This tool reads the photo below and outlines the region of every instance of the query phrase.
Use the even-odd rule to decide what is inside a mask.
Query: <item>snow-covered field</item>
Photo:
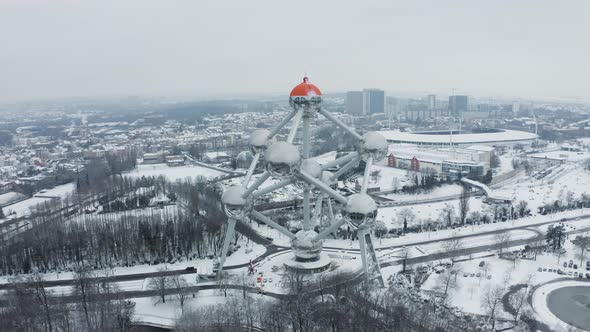
[[[178,180],[183,180],[189,178],[193,179],[198,176],[202,176],[208,179],[214,178],[218,176],[224,175],[224,173],[209,168],[189,165],[176,167],[170,167],[165,164],[139,164],[137,168],[127,173],[124,173],[125,176],[138,177],[144,176],[148,177],[152,176],[157,177],[161,175],[165,177],[170,181],[174,182]]]
[[[522,178],[504,185],[501,189],[494,189],[494,193],[503,196],[511,197],[516,202],[523,200],[527,201],[532,212],[536,213],[538,207],[547,204],[552,204],[557,200],[564,202],[567,198],[567,193],[570,191],[574,193],[574,197],[579,198],[583,193],[590,194],[590,172],[584,170],[581,165],[565,165],[560,168],[567,168],[562,171],[562,175],[557,177],[553,183],[548,183],[549,176],[542,180],[536,180],[530,177]]]
[[[447,204],[451,206],[455,209],[455,216],[458,212],[459,200],[452,200],[452,201],[428,203],[413,205],[409,206],[416,216],[414,223],[425,222],[429,220],[433,222],[437,221],[441,212]],[[403,224],[397,217],[398,212],[407,206],[394,206],[392,207],[382,207],[378,209],[378,213],[377,220],[383,221],[388,228],[401,228]],[[469,200],[469,211],[482,211],[482,198],[472,197]],[[407,226],[414,226],[412,223]]]
[[[31,213],[31,209],[33,209],[39,204],[50,201],[54,199],[53,197],[63,199],[68,196],[73,194],[75,191],[75,183],[69,183],[63,185],[57,186],[51,189],[48,189],[42,192],[36,193],[33,197],[5,207],[3,209],[6,215],[16,212],[16,214],[11,217],[20,217],[32,214]],[[0,224],[2,221],[0,219]]]

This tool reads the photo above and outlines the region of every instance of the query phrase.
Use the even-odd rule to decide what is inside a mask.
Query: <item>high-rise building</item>
[[[348,91],[346,95],[346,109],[347,113],[352,114],[362,114],[363,112],[363,92],[361,91]]]
[[[434,111],[436,108],[436,95],[432,94],[428,95],[428,110],[430,111]]]
[[[512,111],[515,116],[519,113],[520,109],[520,102],[518,101],[514,101],[512,104]]]
[[[463,113],[469,111],[469,100],[468,96],[460,95],[455,95],[453,96],[449,96],[449,111],[451,116],[459,116]]]
[[[384,113],[385,111],[385,93],[383,90],[375,89],[363,89],[363,114],[367,114]]]

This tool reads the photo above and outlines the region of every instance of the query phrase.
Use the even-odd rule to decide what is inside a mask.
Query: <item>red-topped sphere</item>
[[[313,111],[317,111],[320,107],[322,101],[320,89],[314,85],[310,83],[308,77],[304,77],[303,82],[298,85],[294,87],[290,94],[290,105],[296,109],[302,108],[306,110]]]

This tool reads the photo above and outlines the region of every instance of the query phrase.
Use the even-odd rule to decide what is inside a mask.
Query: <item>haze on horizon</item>
[[[87,96],[128,95],[193,96],[198,97],[258,94],[285,94],[306,75],[327,93],[374,87],[389,91],[449,93],[452,88],[469,95],[507,95],[527,97],[581,96],[589,97],[587,80],[590,75],[590,44],[586,40],[590,27],[590,2],[581,0],[573,1],[526,0],[522,1],[335,1],[189,1],[113,0],[93,1],[71,0],[0,0],[0,101]]]

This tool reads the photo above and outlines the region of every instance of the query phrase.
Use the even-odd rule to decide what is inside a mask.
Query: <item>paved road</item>
[[[402,247],[418,246],[456,239],[462,239],[482,236],[499,233],[511,230],[525,229],[537,232],[537,236],[527,239],[523,239],[510,241],[510,246],[515,246],[528,244],[536,241],[544,236],[541,232],[533,228],[543,225],[558,222],[558,220],[554,220],[532,225],[524,225],[515,227],[508,229],[499,229],[480,233],[476,233],[461,235],[449,238],[419,241],[402,245],[395,245],[382,247],[381,250],[404,248]],[[256,243],[266,247],[266,252],[252,260],[255,264],[262,261],[267,257],[274,254],[290,250],[290,247],[277,246],[256,232],[245,223],[237,224],[237,230],[241,230],[242,233]],[[412,264],[448,258],[486,251],[496,249],[496,244],[489,244],[480,246],[463,249],[454,252],[438,253],[434,253],[430,255],[406,259],[408,264]],[[179,275],[196,273],[193,271],[188,271],[184,269],[176,270],[119,275],[94,278],[96,282],[107,280],[110,282],[115,282],[139,280],[165,275]],[[45,287],[64,286],[71,286],[75,284],[75,280],[70,279],[46,281],[44,283]],[[224,267],[224,271],[248,267],[249,263],[244,263]],[[361,249],[353,248],[331,247],[324,247],[325,249],[338,250],[345,250],[351,252],[359,252]],[[381,263],[382,267],[402,264],[400,259],[398,261]],[[0,284],[0,289],[10,289],[11,284]],[[590,214],[573,218],[569,218],[565,220],[574,220],[581,217],[590,217]]]

